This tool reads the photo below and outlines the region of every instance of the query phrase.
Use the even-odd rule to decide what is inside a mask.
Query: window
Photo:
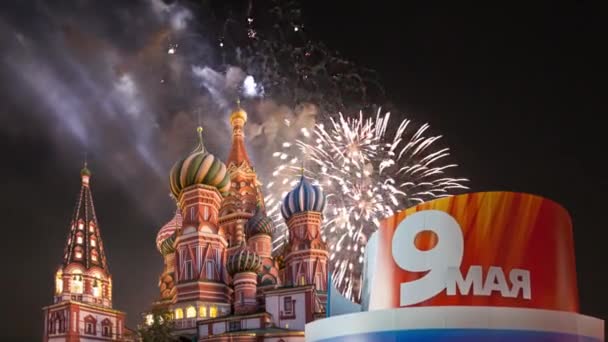
[[[84,226],[83,222],[79,222],[78,224],[78,228],[79,230],[83,230],[83,226]]]
[[[75,294],[82,294],[83,292],[83,279],[81,274],[75,273],[77,274],[74,274],[70,283],[70,292],[74,293]]]
[[[93,296],[95,297],[99,297],[101,294],[101,286],[100,282],[96,279],[95,278],[92,288]]]
[[[63,271],[59,270],[56,275],[55,284],[55,288],[56,294],[61,294],[63,291],[63,285],[62,272]]]
[[[299,285],[306,285],[306,280],[304,275],[300,275],[299,280]]]
[[[284,301],[283,306],[284,314],[289,315],[293,313],[293,305],[292,298],[290,297],[284,297],[283,301]]]
[[[91,237],[90,244],[92,247],[96,247],[96,241],[93,237],[92,239]]]
[[[199,317],[203,318],[207,317],[207,308],[205,306],[201,306],[200,308],[199,306]]]
[[[50,335],[51,334],[55,334],[64,333],[65,331],[65,317],[62,312],[56,312],[51,315],[50,319],[50,323],[48,327]]]
[[[207,279],[211,279],[210,280],[214,279],[213,275],[214,271],[213,273],[214,262],[212,260],[208,260],[210,261],[207,261],[206,274]]]
[[[83,238],[81,234],[79,232],[79,235],[77,235],[76,242],[78,244],[82,244],[83,242]]]
[[[196,310],[194,306],[189,306],[186,310],[186,317],[189,318],[195,318],[196,316]]]
[[[102,336],[108,337],[112,336],[112,324],[110,320],[106,318],[101,324],[102,324]]]
[[[317,273],[315,278],[315,288],[318,290],[322,290],[323,285],[322,282],[323,277],[322,277],[321,273]]]
[[[85,334],[94,335],[96,334],[96,319],[91,315],[89,315],[84,318],[85,326]]]
[[[183,317],[183,310],[181,308],[177,308],[176,310],[175,308],[175,319],[182,319]]]
[[[193,273],[192,265],[192,261],[190,260],[186,261],[185,262],[185,280],[189,280],[193,278],[192,272]]]
[[[217,317],[217,308],[216,306],[212,306],[211,308],[210,306],[210,317],[213,318]]]
[[[91,260],[95,262],[97,262],[99,258],[99,255],[96,249],[92,249],[91,252]]]
[[[91,224],[89,226],[89,232],[93,233],[94,231],[94,226],[95,225]]]
[[[83,255],[83,251],[81,247],[79,246],[77,246],[74,250],[74,257],[77,259],[82,259]]]

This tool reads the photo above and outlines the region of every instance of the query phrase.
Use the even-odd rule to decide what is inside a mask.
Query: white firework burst
[[[446,175],[446,170],[454,168],[458,165],[442,163],[449,154],[449,148],[435,149],[433,144],[442,137],[438,135],[427,136],[428,123],[413,129],[411,120],[403,120],[397,126],[389,125],[390,113],[382,114],[380,109],[374,117],[365,118],[362,112],[356,117],[346,117],[341,113],[336,117],[330,117],[327,123],[319,123],[315,125],[313,132],[303,129],[299,138],[293,142],[283,142],[281,150],[272,154],[278,162],[272,181],[267,184],[268,192],[281,197],[267,196],[267,205],[277,224],[279,233],[274,242],[274,248],[278,250],[285,240],[287,229],[280,215],[281,200],[296,183],[303,163],[305,174],[321,185],[327,196],[327,204],[322,234],[329,247],[333,282],[340,292],[354,301],[359,301],[362,263],[366,243],[371,234],[376,231],[380,220],[412,205],[436,198],[448,196],[455,190],[468,188],[462,184],[469,180],[462,178],[453,178]]]

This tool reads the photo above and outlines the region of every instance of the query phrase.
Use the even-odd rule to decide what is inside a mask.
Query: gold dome
[[[237,99],[237,107],[232,113],[230,116],[230,121],[234,126],[234,120],[239,119],[243,120],[244,125],[247,121],[247,113],[241,108],[239,99],[238,101]]]

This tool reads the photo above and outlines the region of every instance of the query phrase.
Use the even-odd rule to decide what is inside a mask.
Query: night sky
[[[351,1],[306,1],[303,8],[307,32],[359,64],[377,70],[394,113],[432,124],[433,131],[444,135],[443,142],[452,149],[452,160],[459,164],[458,175],[468,177],[473,191],[504,190],[534,193],[557,201],[570,211],[573,218],[581,313],[608,319],[608,296],[605,291],[606,275],[605,225],[602,218],[607,187],[605,172],[605,100],[600,98],[605,79],[600,76],[606,60],[602,51],[606,36],[599,10],[584,2],[537,7],[481,8],[382,4],[377,1],[355,3]],[[107,49],[107,38],[116,35],[122,37],[116,48],[120,57],[130,43],[120,31],[131,32],[135,46],[138,32],[145,32],[145,17],[125,21],[119,0],[105,6],[96,22],[69,18],[72,9],[64,3],[52,23],[33,22],[39,17],[56,11],[33,1],[11,9],[6,3],[0,7],[0,43],[4,54],[0,66],[0,142],[4,244],[1,250],[5,276],[2,285],[4,319],[0,320],[0,336],[4,340],[39,340],[43,330],[41,307],[52,303],[53,274],[61,259],[71,214],[79,187],[79,174],[85,150],[89,152],[93,196],[114,284],[114,307],[128,312],[130,327],[135,327],[138,315],[158,295],[157,278],[162,269],[162,260],[153,243],[158,229],[172,216],[172,203],[168,196],[168,163],[162,163],[152,172],[147,164],[129,160],[129,154],[109,157],[113,151],[131,148],[129,139],[117,140],[110,122],[121,124],[119,116],[113,119],[99,115],[87,117],[87,134],[95,135],[95,139],[78,140],[66,127],[71,119],[50,118],[54,109],[44,105],[44,93],[55,91],[46,83],[41,90],[22,80],[15,66],[28,66],[27,58],[20,58],[10,40],[11,32],[24,31],[30,45],[52,46],[44,36],[35,36],[49,24],[49,31],[68,22],[78,29],[82,25],[105,25],[104,38],[94,42],[86,34],[82,40],[96,46],[85,50]],[[185,148],[165,148],[169,144],[191,144],[190,127],[180,127],[170,140],[153,129],[145,136],[148,150],[160,149],[175,160]],[[210,143],[224,159],[227,153],[226,117],[217,119],[218,131]],[[95,13],[98,9],[89,1],[74,1],[77,12]],[[146,83],[139,79],[140,93],[147,92]],[[103,67],[90,74],[103,79]],[[86,73],[91,64],[83,63],[80,70]],[[125,122],[137,131],[138,122]],[[75,80],[67,76],[63,81],[68,85]],[[57,53],[47,58],[62,59]],[[213,127],[213,122],[207,119],[205,125]],[[157,89],[157,80],[148,87]]]

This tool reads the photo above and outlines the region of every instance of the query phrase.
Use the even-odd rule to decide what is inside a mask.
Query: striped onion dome
[[[325,196],[319,186],[310,183],[302,173],[299,184],[286,195],[281,206],[281,213],[285,220],[287,220],[292,216],[297,213],[309,211],[319,212],[322,213],[326,203]]]
[[[173,248],[173,242],[175,241],[176,231],[182,224],[182,217],[180,211],[176,210],[174,217],[161,228],[157,234],[156,240],[156,244],[157,248],[161,254],[165,255],[174,251]]]
[[[175,198],[179,198],[179,195],[183,189],[193,185],[200,184],[211,186],[216,188],[223,195],[227,194],[230,187],[230,181],[225,164],[216,157],[207,151],[203,144],[202,135],[202,128],[198,126],[199,144],[188,156],[175,163],[170,173],[170,189]]]
[[[245,247],[229,257],[226,264],[226,268],[229,274],[232,276],[235,274],[243,272],[256,272],[260,267],[262,263],[261,257],[256,253],[250,249]]]
[[[248,220],[245,226],[246,236],[249,237],[260,234],[264,234],[272,236],[274,229],[274,223],[272,219],[268,217],[264,209],[260,206],[258,206],[256,212],[253,217]]]

